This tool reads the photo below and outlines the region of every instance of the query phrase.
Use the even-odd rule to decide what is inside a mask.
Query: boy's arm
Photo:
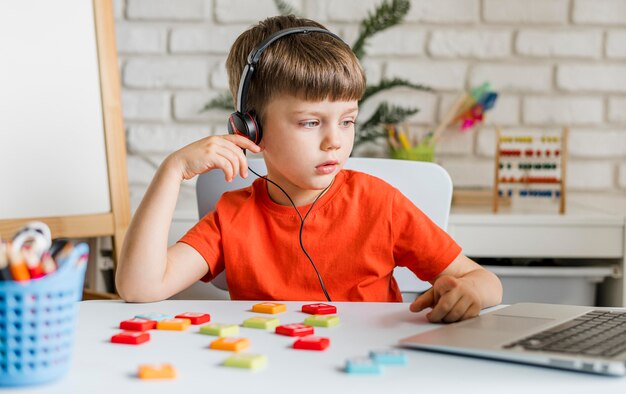
[[[249,149],[253,152],[260,152],[260,147],[241,136],[230,135],[209,137],[191,144],[167,157],[159,168],[132,220],[125,238],[116,272],[116,283],[117,291],[124,300],[134,302],[144,302],[157,301],[167,298],[197,281],[208,272],[208,267],[202,256],[190,246],[180,243],[168,248],[168,235],[181,183],[184,179],[190,179],[199,174],[215,169],[223,170],[228,181],[240,174],[247,177],[247,161],[241,149]]]
[[[430,306],[433,310],[426,315],[430,322],[443,322],[448,323],[466,319],[477,316],[481,309],[499,304],[502,298],[502,285],[496,275],[486,270],[461,253],[448,267],[431,281],[433,287],[417,298],[410,306],[411,311],[418,312]]]

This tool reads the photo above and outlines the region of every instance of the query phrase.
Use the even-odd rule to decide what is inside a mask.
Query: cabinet
[[[625,262],[626,237],[625,232],[625,217],[626,195],[597,198],[590,196],[570,194],[567,211],[564,215],[550,213],[501,209],[497,215],[490,212],[490,207],[474,208],[453,207],[448,228],[449,233],[463,248],[464,254],[473,258],[572,259],[578,266],[599,267],[609,267],[611,274],[599,284],[599,293],[598,302],[604,306],[626,306],[626,293],[622,274]],[[506,267],[498,267],[498,275],[507,276]],[[511,267],[511,274],[519,275],[520,267]],[[528,284],[529,293],[534,292],[532,280]]]

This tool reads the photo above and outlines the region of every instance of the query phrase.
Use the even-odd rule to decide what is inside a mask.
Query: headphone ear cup
[[[256,144],[260,142],[262,138],[262,128],[261,124],[258,120],[254,112],[249,112],[245,114],[244,118],[247,124],[249,137],[248,138]]]
[[[235,112],[230,115],[228,122],[228,130],[229,134],[237,134],[249,139],[257,145],[260,141],[262,136],[262,132],[254,114],[249,112],[247,113]]]
[[[229,116],[228,121],[228,134],[234,134],[241,135],[247,138],[247,130],[246,123],[243,119],[243,114],[239,112],[234,112]]]

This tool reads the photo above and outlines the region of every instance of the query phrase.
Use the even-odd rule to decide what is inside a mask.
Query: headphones
[[[228,130],[229,134],[235,134],[243,136],[249,139],[256,144],[260,143],[262,136],[262,127],[255,114],[254,111],[247,111],[245,100],[249,87],[252,76],[256,68],[262,54],[266,48],[276,41],[283,37],[294,34],[307,34],[317,32],[330,35],[346,45],[344,41],[337,35],[325,29],[316,27],[296,27],[281,30],[269,36],[253,49],[249,54],[247,58],[247,63],[243,70],[238,89],[236,104],[236,111],[229,116],[228,123]]]

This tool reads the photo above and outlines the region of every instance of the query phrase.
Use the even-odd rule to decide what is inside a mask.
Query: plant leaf
[[[410,116],[420,111],[416,108],[405,108],[389,104],[385,102],[379,104],[377,109],[367,121],[363,122],[361,128],[363,129],[367,129],[377,125],[400,123]]]
[[[383,0],[383,2],[376,7],[373,13],[368,11],[368,17],[362,21],[357,39],[353,45],[352,49],[358,59],[362,59],[365,54],[365,47],[368,39],[377,33],[398,24],[403,21],[410,8],[410,0]]]
[[[382,91],[390,89],[396,87],[408,87],[416,90],[427,91],[433,91],[430,87],[420,84],[416,84],[404,79],[398,78],[391,79],[384,79],[377,85],[371,86],[367,86],[363,96],[359,102],[360,104],[366,101],[370,97]]]
[[[232,95],[228,92],[221,92],[219,96],[211,100],[199,111],[200,113],[208,111],[214,109],[233,111],[234,109],[233,100]]]

